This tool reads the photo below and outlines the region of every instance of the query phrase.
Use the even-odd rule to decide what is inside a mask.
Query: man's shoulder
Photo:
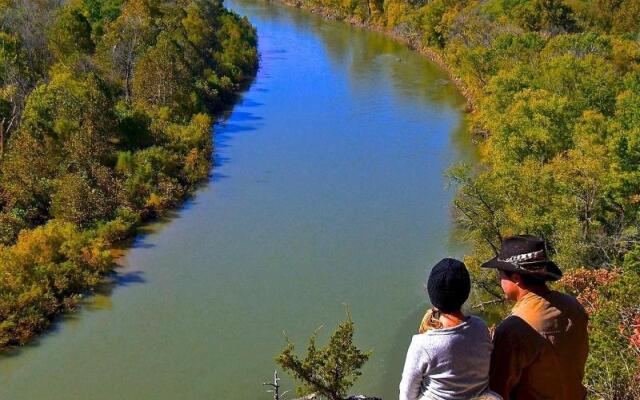
[[[525,320],[520,317],[516,315],[510,315],[498,324],[495,331],[497,333],[501,333],[505,334],[513,332],[526,331],[532,328],[529,325]]]
[[[545,343],[543,339],[538,332],[533,329],[525,320],[515,315],[511,315],[501,322],[496,328],[494,335],[494,349],[499,349],[501,353],[508,353],[516,355],[518,359],[532,361],[543,350]]]
[[[577,299],[577,298],[568,294],[553,290],[550,291],[547,299],[552,306],[563,309],[564,312],[571,312],[582,316],[587,317],[587,314],[584,308]]]
[[[517,342],[522,341],[530,343],[537,341],[540,337],[539,333],[525,320],[519,316],[515,315],[511,315],[503,320],[496,328],[494,335],[495,340],[511,342]]]

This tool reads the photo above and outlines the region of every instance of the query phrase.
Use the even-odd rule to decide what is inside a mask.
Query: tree
[[[104,85],[95,73],[79,73],[70,66],[57,64],[52,70],[50,81],[37,87],[28,98],[22,123],[22,129],[36,138],[51,156],[60,155],[64,157],[65,165],[77,169],[87,169],[89,165],[105,157],[114,136],[115,119],[109,94]]]
[[[422,17],[423,25],[424,41],[430,45],[436,46],[440,48],[444,48],[446,43],[447,33],[447,27],[443,22],[443,17],[456,2],[452,0],[434,0],[429,2],[428,6],[424,8],[424,12]]]
[[[158,37],[156,45],[148,49],[140,58],[135,67],[133,86],[134,99],[145,107],[158,108],[165,106],[174,111],[178,115],[190,114],[194,109],[191,95],[192,83],[191,74],[187,64],[182,57],[183,52],[177,43],[171,38],[167,32],[162,32]]]
[[[369,358],[371,353],[360,350],[353,343],[354,325],[349,313],[347,313],[347,319],[341,323],[331,336],[327,345],[323,348],[318,349],[316,343],[318,330],[310,337],[306,357],[302,360],[294,354],[294,344],[287,339],[287,345],[283,350],[281,354],[276,357],[276,362],[286,371],[302,383],[302,387],[297,389],[301,395],[315,392],[331,400],[340,400],[344,399],[349,389],[361,374],[361,368]]]
[[[640,367],[640,306],[637,301],[640,296],[640,247],[637,246],[627,253],[620,267],[608,271],[579,269],[568,274],[560,282],[564,289],[576,296],[589,309],[590,341],[590,350],[587,365],[586,383],[590,392],[599,398],[610,400],[635,400],[640,398],[640,381],[638,375]]]
[[[92,28],[92,35],[95,40],[99,40],[104,32],[104,24],[115,20],[120,14],[120,10],[125,0],[82,0],[82,8]]]
[[[195,2],[191,2],[186,9],[186,15],[182,20],[182,24],[189,40],[193,45],[199,48],[205,48],[213,37],[214,27],[211,23],[215,21],[206,17],[200,5]]]
[[[31,88],[33,81],[33,76],[27,64],[20,39],[14,34],[10,34],[0,31],[0,158],[3,156],[5,144],[8,139],[13,132],[19,126],[19,122],[26,98]]]
[[[546,31],[554,34],[572,32],[577,31],[577,25],[571,8],[564,4],[562,0],[533,0],[522,3],[514,8],[513,13],[516,20],[523,28],[534,31]]]
[[[3,205],[6,210],[26,221],[28,225],[35,225],[43,223],[47,219],[51,193],[53,192],[53,180],[57,174],[60,158],[51,156],[34,137],[20,130],[9,142],[8,151],[0,165],[2,173],[0,177]]]
[[[86,228],[96,221],[109,219],[115,210],[116,202],[116,197],[114,193],[114,181],[110,171],[106,168],[96,166],[90,176],[78,173],[67,173],[56,181],[56,190],[51,199],[51,213],[52,217],[71,222],[80,227]]]
[[[0,285],[2,292],[0,299],[0,348],[10,344],[23,344],[37,332],[49,325],[49,317],[59,310],[72,307],[78,300],[77,294],[100,282],[100,276],[112,267],[112,257],[105,247],[105,243],[89,234],[81,232],[71,223],[53,220],[42,226],[21,232],[16,244],[10,247],[0,247]]]
[[[74,55],[87,54],[93,52],[95,46],[91,37],[91,26],[86,18],[79,9],[71,7],[64,7],[55,21],[49,29],[47,35],[49,48],[51,52],[57,60],[64,60]]]
[[[491,121],[487,121],[486,125],[492,133],[488,141],[488,145],[494,153],[493,161],[497,164],[502,163],[521,163],[527,158],[535,159],[544,162],[548,162],[558,153],[566,150],[572,146],[572,126],[579,115],[576,111],[567,97],[553,94],[546,90],[538,90],[526,89],[514,95],[511,105],[505,114],[494,116]]]
[[[115,80],[122,82],[126,101],[130,101],[132,94],[133,71],[138,57],[153,43],[158,31],[155,21],[160,14],[155,0],[132,0],[126,2],[121,11],[120,15],[112,22],[105,24],[105,33],[99,46],[99,58],[103,63],[105,72],[112,75]]]
[[[42,77],[51,63],[52,59],[48,46],[46,34],[52,22],[56,20],[55,16],[59,9],[61,3],[57,0],[13,0],[5,5],[0,5],[0,31],[4,31],[14,35],[20,40],[22,52],[31,73],[38,77]]]

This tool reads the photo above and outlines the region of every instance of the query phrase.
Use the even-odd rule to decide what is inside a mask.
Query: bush
[[[10,344],[23,344],[35,334],[48,326],[50,317],[56,312],[73,307],[80,293],[99,283],[103,274],[112,268],[112,259],[105,242],[88,233],[79,231],[72,223],[57,220],[53,220],[42,226],[21,232],[15,245],[0,248],[0,322],[0,348]]]
[[[349,314],[347,314],[347,319],[341,323],[331,336],[327,345],[323,348],[318,349],[316,343],[318,330],[310,337],[306,357],[302,360],[294,354],[294,344],[287,339],[287,345],[280,355],[276,357],[277,363],[303,385],[297,389],[300,395],[312,393],[317,393],[331,400],[340,400],[344,399],[349,389],[361,374],[361,369],[370,356],[371,352],[364,352],[356,347],[353,343],[354,325]]]
[[[590,314],[589,332],[590,336],[590,350],[587,366],[587,386],[591,394],[601,399],[622,400],[634,400],[640,398],[640,334],[639,326],[640,318],[640,305],[637,301],[640,297],[640,245],[627,254],[620,270],[579,270],[569,273],[562,279],[561,284],[566,290],[575,295],[583,303]]]

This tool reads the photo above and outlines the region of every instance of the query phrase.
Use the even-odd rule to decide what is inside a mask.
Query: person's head
[[[499,277],[500,284],[507,300],[517,300],[525,291],[534,291],[546,288],[546,280],[537,276],[524,273],[521,273],[497,269],[497,273]]]
[[[482,268],[493,268],[498,270],[501,286],[507,298],[515,300],[522,291],[528,291],[545,287],[547,281],[554,281],[561,278],[563,272],[547,257],[545,242],[539,238],[527,235],[520,235],[503,239],[499,255],[483,264]]]
[[[469,296],[471,286],[470,277],[465,265],[461,261],[450,258],[444,258],[431,269],[427,283],[427,290],[431,304],[443,313],[452,313],[460,311],[462,306]]]

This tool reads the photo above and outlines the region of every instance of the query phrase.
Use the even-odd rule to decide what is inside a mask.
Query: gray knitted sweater
[[[414,335],[409,347],[400,385],[400,400],[454,400],[469,399],[481,395],[488,387],[490,358],[492,349],[492,344],[488,328],[482,319],[470,315],[463,323],[451,328],[432,329],[422,334]]]

